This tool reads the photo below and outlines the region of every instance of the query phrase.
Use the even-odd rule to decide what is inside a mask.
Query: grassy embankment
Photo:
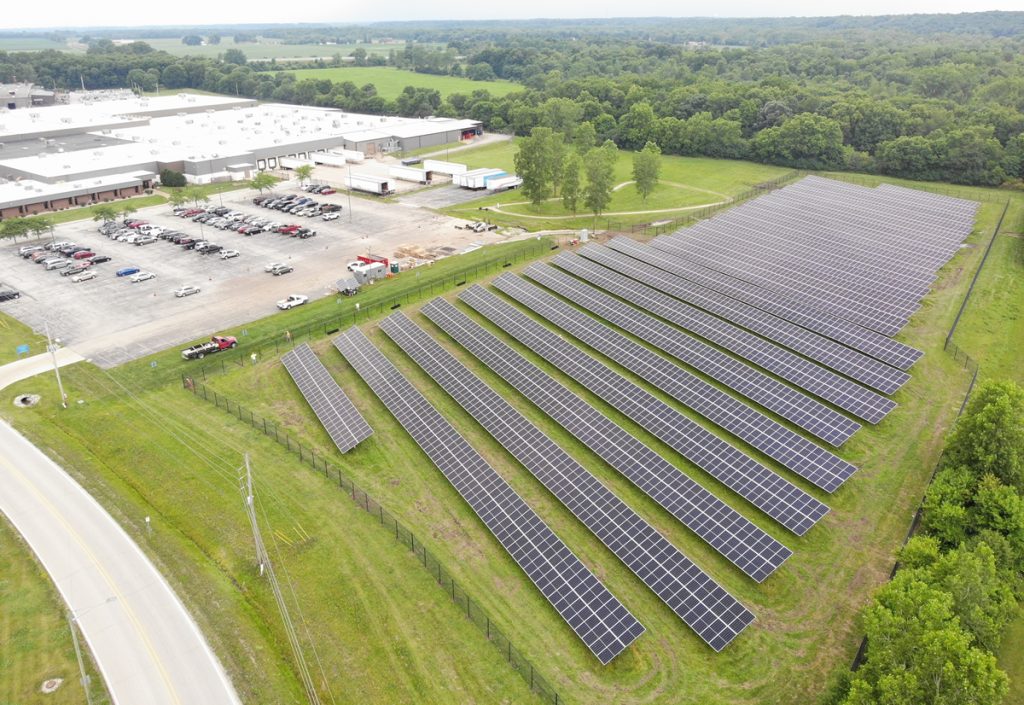
[[[22,705],[78,705],[85,697],[68,622],[64,616],[66,609],[41,564],[4,516],[0,514],[0,702]],[[102,679],[98,676],[87,652],[83,652],[90,683],[90,693],[94,705],[104,705],[109,702]],[[64,681],[55,693],[47,694],[41,692],[42,682],[60,677]]]
[[[417,314],[412,315],[754,611],[759,621],[723,654],[713,655],[587,531],[370,324],[363,327],[645,624],[649,633],[610,667],[600,668],[449,486],[325,340],[315,347],[377,431],[372,439],[335,462],[412,528],[569,702],[778,703],[810,702],[823,687],[822,674],[849,662],[860,638],[855,615],[887,573],[967,384],[967,378],[941,349],[943,338],[982,252],[977,246],[961,252],[941,273],[938,286],[901,337],[927,351],[906,388],[895,395],[901,406],[878,427],[863,430],[841,453],[863,469],[846,487],[828,500],[834,511],[804,539],[787,536],[712,480],[704,484],[797,551],[781,572],[759,587],[751,583],[575,441],[549,422]],[[260,700],[289,701],[298,689],[267,587],[255,578],[244,520],[233,480],[242,450],[252,450],[271,525],[290,541],[280,552],[338,701],[486,702],[527,699],[524,686],[402,551],[336,492],[277,447],[210,406],[189,397],[174,384],[146,383],[146,360],[108,374],[82,363],[64,375],[73,398],[86,401],[65,413],[44,402],[37,410],[2,411],[62,461],[121,519],[177,585],[245,695],[260,692]],[[210,381],[210,387],[281,423],[306,445],[330,456],[330,442],[276,360],[265,357],[254,367],[239,367]],[[703,475],[635,425],[622,423],[703,483]],[[984,244],[1000,208],[986,203],[971,244]],[[297,319],[281,317],[260,322],[259,339],[267,340]],[[41,378],[7,389],[9,395],[32,388],[53,399],[52,381]],[[157,516],[159,530],[146,539],[138,517]],[[957,343],[971,352],[974,333],[965,328]],[[1005,326],[986,324],[995,348]],[[154,358],[170,368],[175,350]],[[699,185],[726,193],[727,184]],[[996,249],[986,270],[1006,253]],[[381,287],[402,285],[406,275]],[[310,319],[325,312],[309,307]],[[599,409],[607,406],[583,392]]]

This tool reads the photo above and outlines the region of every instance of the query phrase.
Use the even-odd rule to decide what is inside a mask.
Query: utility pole
[[[55,345],[51,337],[48,322],[44,320],[44,327],[47,338],[47,348],[51,355],[61,400],[62,407],[67,409],[67,398],[63,388],[56,356],[57,345]]]
[[[298,636],[292,621],[269,556],[264,545],[256,515],[251,468],[248,453],[245,453],[245,485],[244,489],[246,510],[252,528],[256,550],[256,556],[261,576],[268,576],[298,668],[299,674],[311,705],[322,705],[299,642]]]
[[[72,611],[68,611],[67,616],[73,640],[73,643],[80,672],[81,681],[86,697],[87,705],[92,705],[90,679],[85,670],[84,663],[81,652],[77,634],[76,625],[77,621]]]

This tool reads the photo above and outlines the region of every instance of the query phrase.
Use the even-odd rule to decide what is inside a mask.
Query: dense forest
[[[977,13],[964,15],[921,15],[897,17],[740,20],[622,20],[449,23],[394,23],[336,28],[315,26],[260,29],[257,34],[294,42],[406,40],[405,46],[376,59],[357,48],[351,57],[358,65],[374,61],[421,72],[515,81],[524,88],[498,99],[483,90],[442,97],[437,90],[410,87],[394,101],[381,97],[372,85],[313,79],[298,81],[271,62],[247,63],[243,47],[227,49],[218,59],[183,58],[156,51],[143,42],[116,46],[113,30],[92,32],[85,55],[52,51],[0,54],[0,82],[16,78],[58,87],[188,88],[379,114],[463,116],[481,120],[488,129],[524,135],[541,125],[572,138],[581,125],[590,124],[599,143],[609,139],[625,149],[639,149],[651,141],[667,154],[743,158],[793,167],[871,171],[908,178],[983,185],[1020,184],[1024,176],[1024,13]],[[257,29],[216,28],[221,35],[255,36]],[[342,64],[340,56],[310,65]],[[196,27],[182,33],[210,32]]]

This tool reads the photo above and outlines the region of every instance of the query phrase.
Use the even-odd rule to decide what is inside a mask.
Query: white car
[[[270,263],[264,267],[264,272],[271,272],[276,269],[281,268],[287,266],[283,263]]]
[[[174,291],[175,297],[179,298],[195,294],[200,292],[200,288],[196,286],[186,285]]]
[[[146,271],[142,271],[135,274],[130,277],[130,282],[135,283],[143,282],[157,277],[154,273]]]
[[[340,215],[336,212],[330,212],[321,216],[323,221],[330,221],[335,220],[340,218]]]
[[[347,263],[346,267],[350,272],[354,272],[362,269],[368,266],[368,264],[364,262],[360,261],[354,261]]]
[[[219,255],[221,259],[226,259],[238,257],[240,255],[239,251],[231,249],[222,250]]]
[[[304,295],[299,295],[293,294],[284,299],[277,302],[277,307],[282,310],[287,310],[306,303],[309,297]]]
[[[87,269],[71,277],[71,282],[78,283],[96,278],[97,276],[97,272],[91,269]]]

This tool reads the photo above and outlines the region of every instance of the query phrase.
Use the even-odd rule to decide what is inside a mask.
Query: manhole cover
[[[40,400],[40,396],[33,394],[24,394],[16,396],[13,403],[17,407],[31,407],[36,405]]]
[[[50,694],[56,691],[63,683],[63,678],[52,678],[44,681],[41,687],[41,692],[45,694]]]

